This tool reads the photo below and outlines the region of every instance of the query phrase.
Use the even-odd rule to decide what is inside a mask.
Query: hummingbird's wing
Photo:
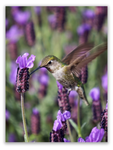
[[[103,43],[105,44],[100,45],[97,47],[96,48],[97,50],[98,51],[93,54],[86,57],[86,55],[87,53],[77,58],[77,59],[67,66],[67,70],[68,69],[74,74],[78,77],[80,76],[81,70],[81,69],[94,59],[106,50],[107,50],[107,43]]]
[[[68,65],[74,61],[74,60],[87,52],[91,50],[94,46],[92,43],[85,43],[87,44],[83,44],[79,46],[67,55],[62,59],[62,62]]]

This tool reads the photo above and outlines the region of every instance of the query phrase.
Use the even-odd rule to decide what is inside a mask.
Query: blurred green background
[[[93,42],[95,46],[107,40],[107,12],[100,9],[98,11],[98,7],[79,7],[75,6],[65,7],[23,7],[6,7],[6,72],[6,138],[5,136],[7,142],[22,142],[24,141],[20,102],[20,95],[16,92],[15,87],[15,83],[11,79],[15,79],[15,69],[12,69],[12,65],[17,66],[15,62],[18,56],[22,55],[26,52],[28,52],[30,57],[31,53],[36,56],[34,63],[34,67],[30,69],[30,72],[37,68],[39,63],[45,56],[50,55],[54,55],[61,59],[72,50],[77,46],[85,42]],[[25,111],[26,119],[30,141],[43,142],[49,142],[50,133],[52,130],[54,120],[56,120],[57,112],[59,108],[57,101],[57,92],[58,90],[55,78],[49,73],[45,71],[37,71],[30,79],[30,84],[29,91],[25,93]],[[100,95],[102,107],[104,109],[106,104],[106,100],[104,96],[104,90],[102,84],[101,77],[106,73],[107,69],[107,52],[106,52],[100,56],[93,61],[88,65],[88,80],[85,86],[86,95],[88,100],[91,105],[87,107],[83,102],[80,107],[82,133],[83,138],[89,135],[91,130],[95,125],[99,126],[99,123],[93,123],[92,100],[89,95],[90,90],[95,87],[100,87]],[[33,122],[32,112],[33,108],[38,108],[39,114],[38,121],[35,120],[37,128],[39,128],[37,133],[33,133],[35,124],[31,123]],[[75,142],[78,140],[78,136],[74,128],[72,128],[73,137]],[[22,31],[22,34],[18,35],[16,30],[11,33],[11,28],[15,25],[18,29],[20,34]],[[46,75],[47,82],[39,81],[39,76]],[[84,29],[83,25],[78,32],[78,27],[85,24],[90,25],[90,29]],[[84,12],[86,10],[90,10],[89,15],[86,16]],[[28,12],[27,16],[23,13],[27,11]],[[66,138],[69,139],[69,135],[65,135]],[[31,23],[28,27],[27,24],[30,22]],[[11,72],[12,74],[13,77],[11,77]],[[17,39],[15,42],[15,37]],[[74,99],[77,101],[77,98]],[[90,14],[94,14],[94,16]]]

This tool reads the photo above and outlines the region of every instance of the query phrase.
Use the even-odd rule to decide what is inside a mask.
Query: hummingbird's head
[[[61,63],[60,59],[59,59],[56,57],[52,55],[48,55],[50,56],[46,56],[42,61],[40,67],[44,67],[49,71],[52,73],[53,73],[58,70],[62,67],[62,63]]]

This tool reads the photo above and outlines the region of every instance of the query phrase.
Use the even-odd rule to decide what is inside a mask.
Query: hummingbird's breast
[[[52,74],[60,84],[61,84],[66,88],[71,89],[69,88],[73,89],[74,89],[74,88],[77,84],[74,78],[72,73],[67,70],[66,66],[63,67],[53,73]]]

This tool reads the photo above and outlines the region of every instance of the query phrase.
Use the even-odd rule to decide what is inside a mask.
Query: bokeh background
[[[36,56],[34,63],[34,67],[30,71],[30,72],[34,70],[39,65],[41,60],[46,56],[50,54],[54,55],[61,59],[79,45],[88,42],[92,42],[96,45],[100,44],[107,40],[107,7],[97,6],[89,7],[79,7],[75,6],[63,7],[65,6],[57,7],[58,6],[50,7],[49,6],[45,7],[38,6],[32,7],[22,7],[17,6],[9,7],[8,6],[5,8],[6,14],[6,20],[5,24],[6,36],[6,100],[6,111],[5,115],[6,142],[23,142],[24,140],[23,134],[24,135],[22,122],[20,102],[20,94],[16,92],[16,70],[18,66],[15,62],[18,56],[22,55],[26,52],[28,52],[30,57],[31,53]],[[57,92],[58,90],[55,78],[45,69],[40,69],[39,71],[35,72],[32,76],[29,81],[30,86],[29,91],[25,93],[25,109],[26,119],[30,141],[43,142],[49,142],[50,132],[52,131],[54,120],[56,120],[57,113],[59,109],[57,98]],[[80,112],[81,130],[83,138],[84,138],[90,134],[91,130],[94,126],[98,126],[100,129],[101,112],[105,107],[108,99],[107,98],[107,51],[88,65],[88,79],[86,84],[84,85],[87,97],[90,104],[91,105],[87,107],[81,100],[80,107]],[[69,98],[71,109],[71,118],[77,125],[77,107],[78,97],[76,92],[71,92]],[[99,97],[98,99],[100,107],[96,110],[99,115],[95,116],[94,105],[94,100],[90,97],[89,93],[94,87],[98,87],[99,91]],[[71,125],[71,128],[75,142],[79,139],[76,131]],[[64,136],[69,139],[68,133]]]

